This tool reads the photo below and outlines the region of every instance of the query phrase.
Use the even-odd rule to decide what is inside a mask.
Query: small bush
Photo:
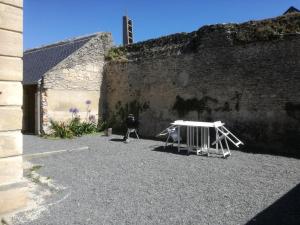
[[[51,122],[50,120],[51,125],[50,128],[52,131],[51,135],[55,136],[53,137],[68,138],[72,138],[74,136],[72,131],[70,129],[69,125],[67,123],[63,122],[57,122],[52,120]]]
[[[86,119],[82,122],[79,115],[79,111],[78,109],[73,107],[69,109],[69,111],[72,115],[71,119],[67,122],[57,122],[52,120],[50,128],[52,131],[50,135],[51,136],[63,138],[71,138],[75,136],[81,136],[85,134],[89,134],[97,132],[98,130],[96,118],[95,116],[90,114],[91,110],[90,109],[91,102],[90,100],[86,100],[85,102],[86,106]]]
[[[80,118],[78,117],[73,118],[70,122],[69,125],[69,127],[70,129],[74,135],[75,136],[82,136],[83,134],[83,130],[81,125]]]
[[[97,127],[95,123],[91,122],[82,122],[81,125],[81,129],[84,135],[85,134],[89,134],[97,132]]]
[[[61,122],[51,121],[51,125],[50,127],[52,131],[51,136],[63,138],[71,138],[75,136],[79,137],[85,134],[89,134],[97,132],[97,127],[96,123],[89,121],[85,121],[81,122],[79,117],[74,117],[71,121],[67,122]]]

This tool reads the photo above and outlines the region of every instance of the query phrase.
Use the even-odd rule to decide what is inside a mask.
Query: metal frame
[[[130,135],[131,133],[135,133],[135,134],[138,140],[139,138],[139,137],[137,133],[137,130],[134,128],[128,128],[127,130],[126,137],[128,141],[130,139]]]

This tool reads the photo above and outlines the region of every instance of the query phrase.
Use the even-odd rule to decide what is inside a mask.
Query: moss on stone
[[[123,47],[118,47],[116,48],[111,48],[105,56],[105,60],[110,61],[127,61],[126,54],[126,49]]]
[[[108,120],[108,126],[113,128],[114,131],[118,133],[120,132],[124,132],[126,128],[125,120],[129,114],[132,114],[138,119],[141,112],[143,112],[150,108],[149,103],[150,102],[145,102],[141,103],[136,100],[132,101],[124,104],[124,105],[119,101],[116,103],[114,112],[112,114]]]

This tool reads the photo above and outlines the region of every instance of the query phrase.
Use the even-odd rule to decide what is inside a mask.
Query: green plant
[[[97,124],[91,121],[85,121],[81,122],[79,117],[74,117],[71,121],[67,122],[61,122],[51,121],[51,127],[52,131],[51,135],[55,137],[66,138],[71,138],[74,136],[81,136],[85,134],[88,134],[97,132]]]
[[[75,118],[74,118],[70,121],[69,126],[70,131],[72,132],[74,136],[81,136],[85,134],[89,134],[92,133],[97,132],[97,126],[95,122],[91,121],[85,121],[81,122],[80,120],[81,119],[77,117]]]
[[[52,131],[50,135],[50,136],[54,137],[67,138],[71,138],[74,136],[81,136],[85,134],[89,134],[94,133],[98,131],[97,122],[95,115],[90,115],[91,111],[90,107],[91,103],[90,99],[85,101],[86,107],[86,118],[83,122],[80,118],[79,111],[77,108],[70,108],[69,111],[72,115],[72,119],[67,122],[64,122],[50,121],[51,125],[50,127]]]
[[[80,118],[78,117],[76,117],[74,118],[70,121],[68,126],[69,126],[70,131],[72,132],[74,136],[82,136],[84,132],[83,131],[82,126],[80,120]]]
[[[103,131],[108,128],[108,122],[105,120],[99,120],[98,122],[97,129],[99,132]]]
[[[85,134],[89,134],[97,132],[97,127],[95,123],[91,122],[85,122],[85,121],[81,123],[81,129],[84,135]]]
[[[111,48],[108,52],[105,57],[106,60],[127,60],[126,56],[126,52],[124,47],[119,47],[117,48]]]
[[[55,136],[53,137],[68,138],[72,138],[74,136],[72,131],[70,130],[69,125],[64,122],[58,122],[51,120],[50,123],[51,124],[50,129],[52,130],[51,135]]]
[[[125,124],[126,119],[129,114],[133,114],[137,119],[139,119],[139,115],[144,112],[150,108],[150,106],[149,102],[144,102],[142,103],[137,100],[133,100],[124,104],[123,105],[121,101],[116,102],[115,108],[113,112],[109,117],[105,124],[108,128],[109,127],[113,128],[114,132],[117,133],[122,133],[127,130],[126,129],[126,122]]]

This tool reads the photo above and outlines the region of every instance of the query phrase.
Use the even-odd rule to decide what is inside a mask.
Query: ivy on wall
[[[209,103],[211,103],[215,106],[218,102],[218,99],[213,98],[209,96],[204,96],[200,99],[194,98],[184,100],[181,96],[176,96],[176,100],[172,108],[172,110],[176,111],[177,112],[179,117],[181,118],[183,117],[191,111],[197,111],[198,115],[198,119],[202,113],[206,111],[209,115],[210,114],[214,111],[228,112],[233,110],[231,106],[230,105],[229,101],[225,101],[223,106],[217,107],[211,107]],[[237,111],[241,110],[240,109],[240,103],[242,95],[243,94],[236,91],[234,97],[229,100],[234,101],[235,101],[234,108]]]
[[[197,111],[198,113],[198,115],[204,112],[205,111],[209,113],[210,114],[212,110],[209,106],[208,103],[210,102],[214,103],[218,103],[218,100],[208,96],[205,96],[200,99],[194,98],[185,100],[181,97],[180,96],[176,96],[176,100],[172,108],[174,110],[178,112],[179,117],[184,117],[188,112],[193,111]]]
[[[113,112],[108,121],[108,126],[112,127],[113,128],[115,132],[123,132],[126,130],[126,126],[125,121],[128,115],[132,114],[138,119],[141,112],[143,112],[150,108],[149,102],[145,102],[141,103],[136,100],[134,100],[123,105],[120,100],[116,103],[114,112]]]

